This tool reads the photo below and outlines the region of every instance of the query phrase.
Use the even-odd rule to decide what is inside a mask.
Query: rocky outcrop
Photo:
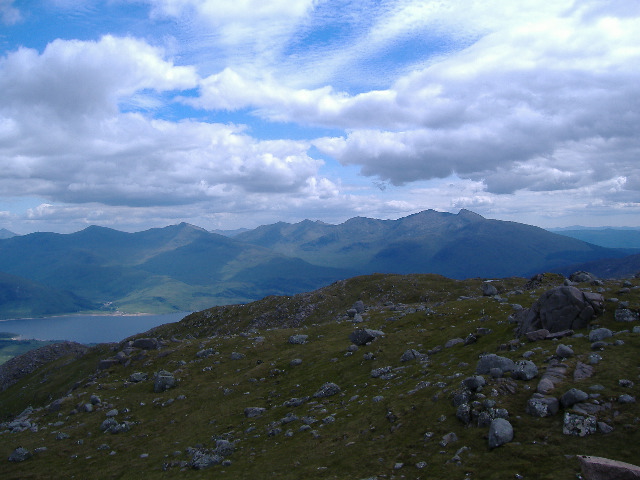
[[[629,480],[640,479],[640,467],[632,464],[617,461],[600,457],[586,456],[577,456],[580,461],[582,474],[585,480]]]
[[[40,367],[48,363],[65,356],[70,355],[77,357],[84,355],[89,348],[76,342],[63,342],[44,346],[38,349],[32,350],[10,360],[0,366],[0,391],[4,391],[23,377],[31,373]]]
[[[547,291],[528,309],[524,309],[513,314],[511,319],[518,324],[517,335],[520,336],[541,329],[546,329],[551,333],[586,328],[592,319],[601,314],[604,309],[604,297],[596,293],[582,291],[572,286],[560,286]]]

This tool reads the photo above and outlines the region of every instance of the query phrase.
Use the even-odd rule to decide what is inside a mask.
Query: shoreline
[[[9,321],[30,320],[36,320],[43,319],[68,317],[87,316],[104,317],[102,316],[119,317],[136,317],[160,315],[168,315],[182,313],[184,312],[153,313],[138,312],[136,313],[128,313],[117,311],[115,312],[95,313],[78,313],[80,312],[66,314],[50,315],[35,317],[25,317],[4,319],[0,319],[0,323]],[[185,312],[186,316],[191,312]]]

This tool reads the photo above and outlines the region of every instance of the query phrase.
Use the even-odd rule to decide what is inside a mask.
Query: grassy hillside
[[[434,275],[371,275],[338,282],[314,292],[286,297],[269,297],[247,305],[217,307],[192,314],[179,323],[159,327],[139,337],[156,337],[162,342],[159,350],[128,350],[129,343],[97,346],[80,359],[65,358],[46,366],[0,394],[0,416],[7,419],[31,406],[37,410],[27,416],[37,430],[0,434],[0,468],[4,479],[52,477],[133,478],[255,478],[310,479],[379,478],[452,479],[575,478],[579,471],[576,455],[596,455],[638,464],[637,447],[640,441],[640,404],[617,402],[622,393],[640,397],[637,357],[640,334],[630,332],[632,325],[614,321],[615,297],[637,311],[640,307],[640,280],[635,279],[622,291],[623,281],[608,281],[601,287],[579,285],[584,289],[601,288],[607,300],[605,313],[592,324],[612,329],[618,342],[595,352],[602,357],[590,379],[574,381],[573,370],[594,352],[584,330],[561,341],[573,348],[574,355],[563,360],[568,374],[553,393],[557,397],[573,386],[594,394],[590,405],[611,403],[615,406],[598,415],[614,429],[582,437],[562,434],[563,411],[548,418],[531,417],[523,411],[540,378],[527,381],[487,376],[482,399],[507,410],[516,435],[513,441],[491,451],[487,445],[487,427],[462,425],[451,402],[463,379],[474,374],[479,355],[493,352],[519,361],[525,353],[543,371],[560,342],[547,340],[534,343],[513,340],[513,325],[507,320],[517,304],[527,307],[544,291],[563,282],[563,277],[548,274],[530,291],[524,278],[509,278],[493,282],[500,296],[482,297],[481,279],[458,281]],[[385,335],[355,350],[348,337],[356,328],[380,329]],[[154,392],[153,375],[161,369],[173,373],[178,385],[164,392]],[[217,448],[225,460],[204,470],[193,470],[194,461]],[[101,426],[115,408],[117,422],[131,429],[117,434],[101,432]],[[5,461],[18,444],[37,453],[30,459],[17,464]],[[359,299],[365,304],[362,323],[357,323],[345,313]],[[327,381],[340,387],[336,395],[313,397]],[[465,338],[474,332],[477,342],[442,348],[450,339]],[[120,352],[122,362],[100,371],[99,362]],[[427,356],[420,360],[401,361],[402,353],[411,348]],[[245,408],[265,408],[258,417],[246,416]],[[149,379],[133,383],[131,374],[143,371]],[[305,344],[290,343],[291,335],[307,335]],[[59,410],[44,407],[59,398]],[[92,394],[100,399],[87,412]]]
[[[54,289],[20,277],[0,272],[0,319],[20,318],[27,316],[46,316],[72,312],[95,310],[99,308],[98,304],[82,298],[70,292]]]

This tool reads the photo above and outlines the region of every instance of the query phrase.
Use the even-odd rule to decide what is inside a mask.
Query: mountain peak
[[[486,219],[482,216],[476,213],[469,210],[462,208],[457,215],[462,218],[466,218],[466,219],[478,221]]]

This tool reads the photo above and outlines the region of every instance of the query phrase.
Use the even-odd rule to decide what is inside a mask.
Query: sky
[[[130,232],[186,222],[211,230],[246,228],[283,221],[318,220],[335,224],[356,216],[395,219],[427,209],[456,213],[464,207],[488,218],[521,222],[546,228],[568,226],[640,226],[640,0],[623,0],[265,0],[0,0],[0,226],[19,234],[41,231],[71,233],[95,224]]]

